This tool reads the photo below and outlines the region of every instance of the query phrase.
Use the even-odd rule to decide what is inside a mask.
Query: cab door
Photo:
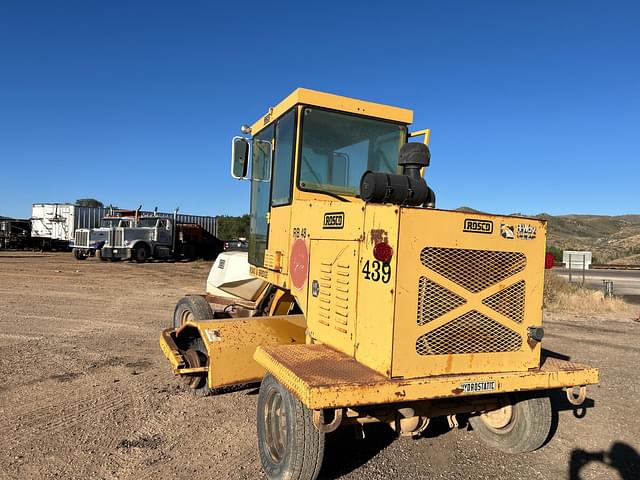
[[[172,241],[172,224],[171,220],[164,218],[157,220],[156,228],[156,232],[157,236],[156,240],[158,244],[165,245],[171,245]]]
[[[296,109],[293,108],[279,118],[276,123],[275,132],[275,150],[273,158],[273,175],[271,197],[271,208],[269,218],[269,239],[267,251],[265,257],[265,267],[285,275],[289,272],[288,263],[291,235],[291,209],[293,190],[293,170],[296,141],[295,135],[296,127]]]
[[[251,189],[249,248],[248,257],[250,264],[260,267],[264,266],[265,253],[268,239],[268,217],[271,195],[273,145],[274,141],[274,124],[272,124],[253,137],[252,146]]]
[[[293,177],[293,169],[295,146],[296,108],[294,108],[283,115],[276,121],[253,137],[252,150],[251,198],[250,217],[249,262],[253,265],[277,270],[286,273],[286,262],[273,262],[274,256],[285,259],[288,253]],[[265,262],[265,255],[270,251],[270,261]]]

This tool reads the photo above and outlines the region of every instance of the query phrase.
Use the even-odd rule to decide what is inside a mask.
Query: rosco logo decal
[[[344,212],[331,212],[329,213],[325,213],[324,216],[323,229],[342,229],[344,226]]]
[[[467,382],[461,384],[460,389],[465,393],[471,393],[487,391],[492,391],[496,390],[497,386],[497,382],[494,380],[485,381]]]
[[[474,219],[465,219],[463,232],[478,233],[489,234],[493,233],[493,221]]]

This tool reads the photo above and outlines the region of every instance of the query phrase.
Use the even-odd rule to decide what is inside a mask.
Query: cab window
[[[314,108],[304,108],[302,119],[302,134],[299,172],[299,185],[302,190],[325,191],[340,194],[358,196],[360,180],[365,171],[370,170],[381,172],[393,173],[397,172],[397,161],[400,148],[406,141],[406,126],[390,122]]]
[[[272,206],[286,205],[291,203],[292,187],[292,169],[294,150],[294,139],[296,112],[294,108],[277,121],[275,135],[275,141],[276,145],[274,159],[273,176],[272,197],[271,202]]]

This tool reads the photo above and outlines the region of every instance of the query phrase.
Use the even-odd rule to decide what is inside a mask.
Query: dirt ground
[[[205,262],[131,264],[73,260],[69,253],[0,252],[0,478],[121,479],[167,478],[172,479],[263,479],[255,445],[255,387],[215,397],[195,398],[183,390],[171,373],[157,343],[160,330],[169,322],[173,307],[182,294],[202,291],[210,264]],[[640,324],[628,318],[580,318],[547,314],[545,348],[571,356],[574,361],[590,363],[601,368],[601,385],[588,389],[588,409],[574,412],[561,394],[553,398],[560,420],[554,436],[542,450],[515,457],[488,449],[464,426],[450,431],[445,422],[434,421],[422,439],[396,438],[384,427],[376,424],[366,430],[366,439],[357,442],[348,430],[332,434],[328,439],[328,450],[321,478],[330,479],[490,479],[494,478],[587,479],[640,479],[640,388]]]

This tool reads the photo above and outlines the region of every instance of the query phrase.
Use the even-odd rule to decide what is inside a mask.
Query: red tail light
[[[375,245],[373,250],[373,254],[375,258],[381,262],[385,263],[389,263],[393,255],[393,249],[387,242],[382,242]]]

